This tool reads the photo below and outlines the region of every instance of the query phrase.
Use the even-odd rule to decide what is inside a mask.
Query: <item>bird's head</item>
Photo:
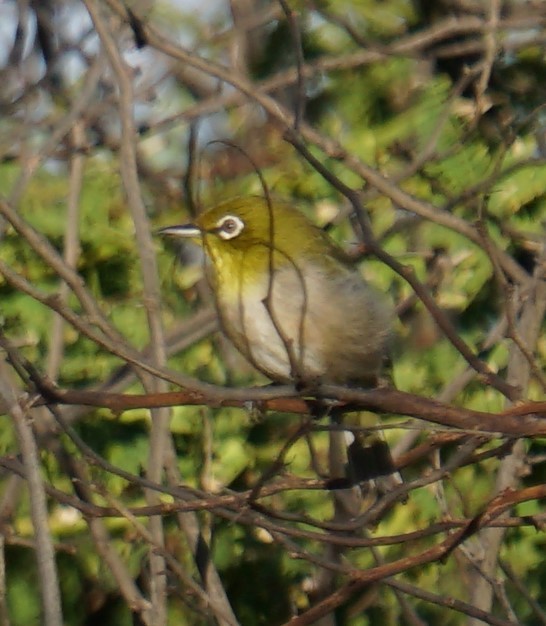
[[[246,253],[252,249],[252,254],[267,254],[267,250],[272,248],[291,257],[303,253],[315,252],[319,254],[327,250],[331,245],[328,238],[299,211],[282,202],[273,202],[270,206],[263,197],[251,196],[227,200],[206,211],[200,215],[190,224],[172,226],[161,229],[158,234],[174,237],[193,238],[202,243],[208,256],[212,259],[236,256],[241,252]]]

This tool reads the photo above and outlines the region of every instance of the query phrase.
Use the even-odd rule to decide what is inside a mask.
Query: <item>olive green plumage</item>
[[[208,260],[207,271],[224,332],[251,363],[272,380],[282,382],[295,381],[366,385],[373,384],[381,368],[389,338],[392,321],[392,311],[384,296],[363,280],[358,270],[325,233],[311,223],[307,217],[287,203],[274,201],[270,211],[267,201],[259,196],[227,200],[200,215],[193,224],[162,229],[164,235],[200,238]]]

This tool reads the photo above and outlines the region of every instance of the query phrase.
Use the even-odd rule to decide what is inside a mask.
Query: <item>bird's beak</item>
[[[162,228],[157,231],[156,230],[156,234],[163,236],[175,237],[180,238],[200,238],[202,234],[201,230],[195,225],[190,223],[190,224],[179,225],[175,225]]]

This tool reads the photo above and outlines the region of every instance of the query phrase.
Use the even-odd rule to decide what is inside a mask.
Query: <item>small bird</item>
[[[327,234],[316,226],[302,213],[286,202],[274,201],[270,204],[262,197],[242,197],[224,201],[197,217],[193,224],[172,226],[159,230],[160,234],[201,240],[206,256],[206,272],[213,291],[222,329],[243,355],[260,371],[273,381],[284,383],[295,382],[312,385],[321,383],[374,387],[386,356],[393,320],[392,310],[385,296],[364,280],[357,268]]]
[[[393,311],[385,296],[364,280],[357,267],[329,236],[289,203],[278,201],[269,202],[261,197],[240,197],[225,201],[199,215],[192,224],[170,226],[160,230],[159,234],[200,240],[205,252],[205,266],[223,331],[245,357],[260,371],[273,381],[282,383],[295,382],[305,387],[326,384],[375,387],[387,353],[393,320]],[[343,433],[331,432],[331,450],[337,450],[331,468],[337,476],[356,476],[355,482],[377,476],[378,491],[387,491],[399,485],[401,481],[381,440],[365,447],[358,442],[351,445],[345,454],[341,453]],[[379,465],[375,461],[376,444],[387,460]],[[364,467],[363,456],[368,458],[370,467]]]

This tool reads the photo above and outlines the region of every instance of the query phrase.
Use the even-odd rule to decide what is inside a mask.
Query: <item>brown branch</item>
[[[396,40],[393,44],[383,46],[367,42],[363,49],[340,56],[330,57],[326,55],[303,64],[300,74],[306,80],[326,72],[364,67],[397,56],[417,57],[425,52],[430,57],[429,47],[438,41],[470,33],[482,34],[486,28],[486,23],[482,18],[471,16],[445,18],[428,29],[413,33]],[[229,92],[219,95],[214,87],[209,98],[187,108],[183,112],[167,117],[155,124],[152,128],[159,132],[179,121],[185,122],[204,117],[233,106],[241,105],[245,100],[245,94],[238,92]],[[256,93],[267,94],[295,84],[299,80],[297,68],[291,67],[276,74],[254,85]],[[526,29],[538,27],[546,22],[544,17],[531,16],[518,18],[509,18],[499,22],[499,29]],[[512,38],[499,43],[501,50],[515,50],[529,45],[529,41]],[[473,52],[479,53],[484,50],[483,37],[471,42]],[[160,51],[161,36],[154,37],[146,42]],[[126,13],[115,0],[110,0],[110,4],[121,16]],[[540,43],[543,38],[537,35],[536,42]]]
[[[65,224],[63,259],[68,267],[75,271],[80,251],[79,227],[80,209],[80,198],[82,189],[85,163],[85,156],[77,151],[78,146],[82,145],[84,141],[84,128],[81,122],[76,122],[70,134],[70,142],[76,149],[70,160],[70,166],[69,183]],[[46,370],[49,378],[56,381],[64,353],[64,343],[63,339],[64,321],[60,315],[53,313],[52,327],[50,336]],[[59,288],[58,299],[65,304],[69,294],[69,287],[66,282],[62,282]]]
[[[290,30],[292,46],[296,59],[297,84],[296,89],[294,113],[294,130],[299,133],[299,128],[305,114],[306,95],[305,90],[305,83],[302,71],[305,61],[303,52],[301,32],[298,20],[298,15],[296,11],[292,9],[286,0],[277,0],[281,6]]]
[[[11,382],[11,372],[5,361],[0,359],[0,399],[5,405],[13,423],[22,457],[25,476],[27,480],[30,499],[30,507],[32,524],[35,536],[37,568],[39,573],[39,585],[42,608],[42,617],[44,626],[58,626],[63,623],[59,581],[52,538],[48,526],[48,513],[45,487],[41,474],[38,448],[27,410],[20,403],[16,389]]]
[[[488,525],[493,518],[497,517],[516,504],[525,500],[546,497],[546,485],[542,485],[517,492],[506,493],[493,500],[484,512],[469,522],[468,526],[452,534],[439,544],[412,556],[404,557],[395,561],[364,570],[352,569],[350,576],[350,581],[336,591],[327,598],[302,614],[288,621],[285,626],[304,626],[313,622],[344,604],[352,597],[371,583],[382,580],[425,564],[446,559],[455,548],[472,535]]]
[[[308,517],[285,518],[321,528],[325,533],[284,527],[282,531],[296,538],[303,538],[355,548],[359,547],[382,546],[412,542],[454,529],[460,529],[459,543],[471,536],[480,527],[516,528],[525,525],[540,529],[546,524],[545,514],[496,519],[516,504],[546,498],[546,485],[519,490],[510,490],[493,500],[480,515],[470,519],[455,519],[438,522],[424,528],[397,535],[359,538],[344,524],[332,522],[318,522]],[[309,479],[290,476],[281,479],[277,478],[275,483],[262,486],[258,497],[253,489],[235,493],[212,495],[187,487],[166,487],[157,485],[158,490],[173,497],[174,501],[153,505],[127,507],[127,511],[137,517],[167,516],[180,512],[209,511],[224,517],[228,508],[236,515],[249,505],[256,506],[256,498],[264,499],[289,491],[329,491],[329,480]],[[72,496],[46,483],[44,487],[48,495],[60,503],[74,508],[89,518],[120,517],[119,507],[94,504],[90,499]],[[27,473],[23,464],[16,457],[0,457],[0,467],[26,479]],[[270,518],[275,518],[275,512],[258,506],[259,511],[267,511],[267,516],[258,524],[266,528],[279,531],[279,527],[271,523]],[[135,484],[141,483],[138,476],[124,473],[124,477]],[[246,523],[257,524],[255,519]],[[244,515],[239,521],[245,523]]]
[[[546,431],[545,402],[526,402],[525,411],[520,407],[497,414],[451,406],[432,399],[392,389],[354,389],[328,385],[319,388],[321,396],[340,401],[338,405],[345,412],[366,410],[410,416],[441,425],[477,433],[492,433],[520,437],[545,435]],[[301,414],[309,414],[316,401],[287,395],[294,390],[289,387],[268,387],[225,389],[222,397],[221,388],[217,388],[217,393],[210,397],[198,392],[171,392],[156,394],[117,394],[61,389],[42,379],[38,388],[46,403],[82,405],[108,408],[116,412],[137,408],[151,408],[163,406],[194,405],[206,405],[212,407],[222,407],[226,406],[248,408],[248,402],[255,402],[259,409]]]
[[[121,124],[120,163],[121,175],[135,229],[136,242],[140,262],[143,287],[143,304],[146,311],[151,343],[151,359],[154,366],[163,367],[167,361],[160,307],[160,294],[157,262],[154,250],[149,220],[140,191],[136,154],[136,143],[137,135],[133,117],[134,105],[133,80],[130,69],[118,49],[117,38],[113,31],[113,25],[102,18],[101,5],[94,0],[83,0],[105,52],[119,88],[119,113]],[[170,413],[164,408],[158,408],[152,411],[152,424],[146,473],[150,479],[159,482],[163,473],[166,442],[171,435],[169,431]],[[167,587],[166,566],[164,556],[156,550],[149,551],[151,601],[155,625],[160,626],[167,624]],[[154,545],[163,547],[164,543],[164,530],[160,519],[152,518],[149,522]],[[162,392],[168,388],[164,380],[142,374],[142,381],[147,391]],[[147,502],[154,503],[158,501],[156,492],[145,490]]]
[[[144,597],[133,579],[131,573],[113,544],[113,540],[104,522],[95,515],[85,515],[85,511],[80,509],[85,516],[91,536],[94,542],[97,553],[110,572],[117,584],[121,594],[132,611],[138,614],[140,618],[146,626],[153,624],[150,602]],[[96,506],[93,501],[92,480],[88,477],[89,472],[87,467],[72,455],[63,452],[61,460],[67,470],[77,497],[72,499],[85,504],[91,509]]]
[[[385,584],[406,594],[433,604],[453,610],[478,619],[493,626],[515,626],[514,622],[497,617],[488,612],[479,609],[470,604],[453,597],[435,594],[402,581],[395,579],[389,579],[384,581]]]

